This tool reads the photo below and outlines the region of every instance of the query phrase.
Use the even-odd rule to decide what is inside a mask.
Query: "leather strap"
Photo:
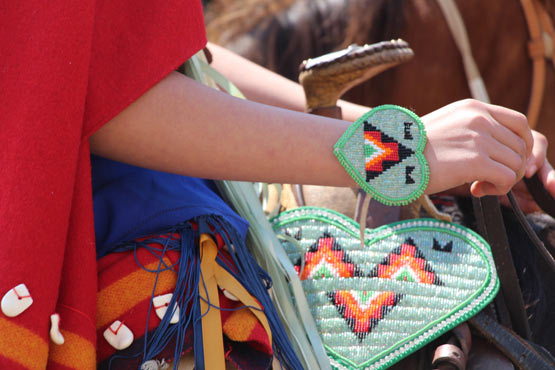
[[[528,52],[533,64],[532,71],[532,81],[527,116],[531,129],[536,127],[544,95],[546,70],[545,63],[545,58],[550,58],[555,66],[555,33],[553,24],[543,4],[537,0],[520,0],[523,9],[530,37],[528,45]],[[442,12],[461,55],[471,95],[476,99],[489,102],[489,98],[479,71],[474,60],[464,23],[456,5],[453,0],[436,0]]]
[[[437,0],[437,3],[443,14],[452,36],[461,55],[469,89],[473,98],[482,101],[489,102],[490,100],[485,85],[473,56],[470,43],[465,25],[462,17],[454,0]]]
[[[206,242],[205,236],[201,234],[201,277],[199,283],[200,310],[202,317],[202,333],[204,360],[204,365],[206,369],[224,370],[225,366],[224,345],[222,333],[222,324],[219,310],[214,307],[219,307],[218,289],[216,279],[214,272],[216,265],[215,259],[217,254],[217,247]]]
[[[555,28],[553,24],[552,20],[544,5],[540,2],[536,2],[536,9],[539,15],[540,23],[543,30],[542,36],[544,43],[544,57],[551,60],[554,67],[555,67]]]
[[[504,355],[520,369],[527,370],[553,370],[555,366],[553,359],[543,355],[538,351],[529,343],[498,323],[492,318],[483,312],[481,312],[469,320],[470,325],[475,329],[490,342],[494,344]]]
[[[233,276],[216,262],[216,258],[218,251],[216,244],[210,236],[202,234],[200,238],[201,258],[201,270],[202,274],[199,283],[199,287],[200,305],[202,317],[202,334],[204,353],[204,364],[206,369],[225,369],[225,363],[223,335],[220,310],[218,309],[219,305],[218,286],[228,291],[236,297],[252,312],[262,325],[271,343],[272,339],[271,329],[261,306]]]
[[[532,60],[533,67],[532,72],[532,84],[527,115],[530,127],[533,128],[536,126],[542,104],[545,85],[545,77],[546,71],[545,62],[545,58],[550,58],[555,66],[555,56],[553,50],[555,47],[555,32],[550,18],[543,4],[537,0],[520,0],[528,27],[530,39],[528,46],[529,55]]]
[[[523,213],[519,207],[517,202],[512,193],[509,193],[509,199],[514,213],[530,239],[539,253],[545,261],[551,270],[551,271],[555,273],[555,260],[551,254],[537,235]]]
[[[308,109],[307,111],[308,113],[327,117],[341,119],[342,117],[342,112],[341,107],[340,107],[336,105],[335,106],[321,107],[317,107]]]
[[[508,327],[512,327],[521,337],[529,339],[531,334],[526,313],[524,307],[524,302],[515,269],[500,209],[498,198],[488,196],[480,198],[473,198],[473,204],[479,233],[487,240],[491,247],[501,285],[501,295],[497,296],[495,301],[497,310],[501,324]],[[506,312],[509,316],[507,319]]]
[[[543,184],[539,178],[537,174],[536,174],[530,178],[524,178],[524,180],[528,190],[532,196],[534,200],[544,212],[555,218],[555,200],[545,188]]]

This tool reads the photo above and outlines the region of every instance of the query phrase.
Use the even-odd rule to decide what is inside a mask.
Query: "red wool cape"
[[[34,300],[32,305],[16,317],[9,317],[0,312],[0,369],[96,369],[95,342],[95,320],[97,284],[88,137],[100,127],[202,47],[206,43],[200,0],[129,1],[87,0],[74,1],[2,1],[0,16],[0,156],[0,230],[3,236],[0,251],[0,298],[23,282]],[[50,315],[55,313],[60,313],[64,345],[56,345],[49,339]]]

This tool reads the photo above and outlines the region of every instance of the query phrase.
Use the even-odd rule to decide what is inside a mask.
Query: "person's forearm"
[[[108,158],[139,166],[178,174],[217,179],[343,186],[356,186],[333,154],[333,146],[348,127],[348,122],[283,109],[235,98],[216,90],[211,89],[174,71],[100,129],[90,140],[92,152]],[[434,193],[477,180],[471,190],[476,196],[506,193],[524,173],[526,160],[532,149],[532,137],[523,114],[500,107],[468,100],[451,104],[423,117],[428,140],[424,152],[430,171],[430,180],[426,193]]]
[[[254,181],[351,186],[355,185],[334,156],[332,150],[334,144],[348,126],[348,122],[304,114],[237,99],[206,87],[184,76],[174,72],[104,126],[91,139],[91,151],[96,154],[119,161],[157,170],[205,178]]]
[[[212,66],[217,70],[224,75],[238,87],[249,100],[256,101],[261,103],[297,111],[301,112],[305,110],[305,97],[303,89],[301,85],[254,63],[224,48],[214,44],[209,43],[208,47],[213,56]],[[342,109],[344,119],[352,122],[369,110],[370,108],[341,100],[337,103]]]

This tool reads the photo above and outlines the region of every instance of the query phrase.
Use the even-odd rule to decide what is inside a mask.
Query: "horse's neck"
[[[485,82],[492,101],[505,105],[524,112],[527,107],[527,97],[529,93],[531,66],[529,61],[527,48],[528,36],[526,22],[518,0],[499,0],[495,1],[471,0],[458,0],[457,3],[466,26],[474,57]],[[460,60],[457,64],[461,74],[464,76]],[[450,36],[451,42],[450,50],[455,49],[455,44]],[[447,30],[446,23],[442,22],[442,31]],[[516,94],[515,89],[521,92]],[[434,11],[438,11],[436,6]]]
[[[435,0],[405,0],[399,16],[403,18],[403,26],[397,36],[406,39],[415,52],[415,60],[399,67],[372,80],[363,94],[354,91],[352,97],[359,100],[363,95],[370,94],[377,104],[394,101],[415,108],[419,113],[423,114],[458,99],[470,97],[460,55],[441,12]],[[527,33],[525,21],[518,0],[458,0],[457,4],[465,22],[475,59],[486,84],[492,101],[523,111],[526,111],[530,80],[530,65],[527,55]]]

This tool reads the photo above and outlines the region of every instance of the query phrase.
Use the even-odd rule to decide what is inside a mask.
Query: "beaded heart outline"
[[[403,232],[423,230],[440,234],[447,234],[455,236],[465,241],[480,257],[488,273],[481,286],[474,294],[444,316],[430,323],[417,332],[396,343],[392,346],[360,364],[355,363],[337,353],[329,346],[324,344],[333,369],[350,370],[381,370],[389,367],[427,344],[461,323],[467,320],[479,312],[492,301],[500,288],[490,247],[482,237],[473,231],[459,225],[433,219],[417,219],[397,222],[372,230],[367,230],[365,241],[365,248],[369,248],[379,241]],[[277,233],[292,236],[291,232],[299,225],[303,223],[330,225],[344,231],[354,238],[358,238],[359,226],[355,221],[343,215],[331,210],[315,207],[301,207],[284,212],[271,220],[272,226]]]
[[[379,202],[388,205],[405,205],[413,202],[423,194],[429,182],[429,166],[423,153],[426,143],[426,133],[424,124],[415,113],[401,106],[388,104],[376,107],[360,117],[346,130],[333,147],[334,154],[347,172],[361,188]]]

